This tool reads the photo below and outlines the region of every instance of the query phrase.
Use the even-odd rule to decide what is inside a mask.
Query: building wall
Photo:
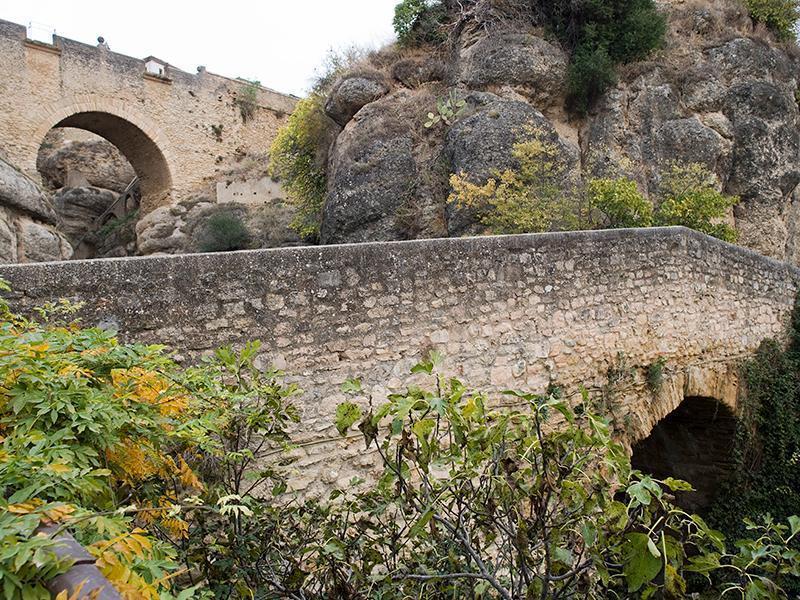
[[[24,26],[0,20],[0,144],[11,163],[37,179],[36,156],[43,138],[53,126],[77,113],[94,112],[115,116],[113,123],[100,123],[99,127],[109,130],[131,124],[143,132],[157,150],[132,148],[142,154],[138,162],[149,166],[150,154],[162,153],[169,175],[167,189],[152,191],[144,202],[145,213],[162,204],[179,201],[199,185],[213,179],[223,158],[252,151],[263,152],[285,118],[293,109],[296,99],[261,87],[257,91],[257,107],[251,119],[243,120],[237,99],[242,99],[247,84],[204,71],[192,75],[168,66],[165,79],[146,74],[144,61],[113,52],[106,48],[88,45],[56,36],[52,45],[27,40]],[[131,137],[126,131],[94,131],[106,137],[116,135],[123,141]],[[137,170],[136,158],[127,156]],[[149,173],[136,173],[145,180]]]
[[[687,396],[714,397],[735,408],[737,393],[736,365],[766,338],[784,336],[800,273],[791,267],[680,227],[368,244],[8,266],[0,266],[0,276],[12,282],[14,306],[22,310],[63,297],[87,303],[80,313],[87,324],[117,327],[123,339],[171,344],[183,360],[191,360],[221,344],[238,344],[251,339],[263,340],[263,364],[274,363],[305,390],[297,399],[305,418],[296,439],[305,443],[294,487],[313,493],[375,467],[358,436],[340,441],[331,425],[336,404],[344,399],[338,388],[348,377],[360,377],[379,403],[387,391],[408,384],[410,367],[433,347],[445,354],[444,371],[480,388],[543,391],[551,380],[573,394],[583,384],[593,392],[609,387],[608,371],[626,365],[630,373],[608,407],[629,444],[644,437]],[[666,358],[665,383],[657,394],[646,389],[645,368],[661,357]]]

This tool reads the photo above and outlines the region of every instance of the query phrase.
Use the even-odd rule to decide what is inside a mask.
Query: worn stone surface
[[[75,188],[64,188],[57,191],[53,197],[53,203],[60,218],[59,229],[74,243],[86,234],[91,228],[100,225],[96,222],[114,202],[119,195],[109,189],[87,186]]]
[[[580,383],[595,391],[607,385],[607,373],[622,352],[633,371],[630,389],[616,397],[614,415],[629,444],[643,438],[687,396],[712,397],[735,410],[737,395],[736,365],[766,338],[784,336],[800,279],[800,273],[792,267],[681,228],[473,238],[305,248],[0,267],[0,276],[13,285],[12,306],[22,310],[63,297],[87,302],[80,315],[87,325],[115,323],[123,339],[151,343],[171,340],[184,360],[194,360],[218,345],[262,339],[261,365],[275,364],[305,391],[297,400],[304,420],[294,439],[305,443],[291,485],[312,494],[375,471],[374,457],[364,454],[361,438],[340,439],[331,423],[336,404],[345,399],[339,388],[346,378],[359,376],[377,403],[410,381],[409,368],[432,347],[445,353],[444,372],[487,390],[519,388],[541,391],[554,381],[571,393]],[[656,395],[646,388],[646,366],[664,357],[664,383]]]
[[[328,198],[325,204],[321,238],[322,243],[358,242],[396,239],[400,236],[396,213],[413,194],[417,179],[417,166],[414,154],[414,142],[406,113],[412,113],[417,105],[417,94],[403,90],[364,107],[340,134],[331,152],[329,167],[330,184]]]
[[[72,252],[72,248],[66,238],[59,232],[45,225],[26,219],[19,219],[15,221],[16,229],[16,235],[18,243],[17,260],[21,262],[40,262],[64,260],[70,258]]]

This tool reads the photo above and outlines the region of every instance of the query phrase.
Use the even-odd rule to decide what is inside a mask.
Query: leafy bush
[[[219,252],[241,250],[248,247],[250,240],[250,236],[244,223],[239,215],[235,213],[222,210],[210,215],[199,227],[197,245],[201,252]]]
[[[513,146],[512,155],[521,167],[495,173],[485,184],[479,185],[470,182],[467,174],[453,174],[450,179],[452,190],[448,202],[475,211],[481,223],[487,226],[493,234],[505,234],[537,232],[576,229],[581,222],[577,200],[567,189],[570,176],[570,170],[558,145],[550,141],[542,131],[531,129]]]
[[[151,600],[208,596],[198,590],[198,573],[190,560],[194,548],[203,545],[215,553],[229,527],[233,528],[250,509],[236,502],[262,485],[278,493],[285,488],[276,465],[260,466],[267,451],[284,453],[287,425],[298,418],[288,399],[296,389],[279,383],[274,372],[263,373],[253,366],[259,345],[249,343],[239,354],[224,348],[198,366],[184,371],[157,346],[120,345],[110,332],[59,321],[74,309],[68,305],[42,308],[42,324],[17,316],[0,300],[0,555],[0,581],[5,599],[51,598],[44,585],[57,574],[68,571],[72,562],[56,557],[53,539],[33,534],[40,525],[58,525],[58,531],[70,531],[96,558],[96,564],[124,597]],[[212,532],[206,527],[225,523]]]
[[[736,231],[730,226],[719,221],[727,216],[728,211],[739,202],[739,197],[727,196],[717,191],[717,177],[708,171],[702,164],[675,164],[663,177],[660,191],[661,201],[655,216],[655,224],[661,226],[681,225],[694,229],[726,241],[733,242],[737,239]]]
[[[403,0],[396,5],[393,26],[400,45],[417,45],[423,43],[442,43],[446,37],[442,32],[441,27],[447,15],[446,5],[440,0]]]
[[[307,98],[299,101],[293,113],[285,126],[280,129],[270,149],[271,173],[280,179],[291,203],[297,207],[298,214],[291,227],[303,237],[312,240],[318,236],[321,223],[321,216],[327,188],[326,166],[321,151],[332,123],[323,110],[324,96],[313,94]]]
[[[159,348],[136,345],[121,346],[109,332],[61,324],[56,318],[70,309],[67,305],[42,309],[43,325],[14,315],[0,301],[0,382],[0,573],[5,599],[50,598],[43,583],[71,565],[54,555],[52,539],[32,534],[39,525],[54,524],[72,531],[97,559],[97,565],[119,590],[140,599],[170,598],[170,574],[179,570],[174,549],[137,528],[147,519],[178,540],[185,532],[185,521],[167,513],[179,497],[192,496],[202,486],[184,458],[208,443],[208,422],[201,416],[204,408],[173,379],[178,367]]]
[[[753,19],[764,24],[782,40],[790,40],[795,38],[797,22],[800,18],[800,3],[796,0],[745,0],[749,13]]]
[[[587,187],[590,208],[599,211],[603,214],[603,227],[610,228],[650,227],[653,221],[653,210],[652,205],[639,191],[635,182],[626,178],[607,179],[609,178],[590,180]]]
[[[767,520],[761,525],[750,524],[756,539],[737,543],[737,551],[729,554],[722,535],[710,529],[700,517],[688,515],[668,502],[668,493],[692,487],[674,479],[659,481],[632,471],[624,450],[613,441],[607,420],[594,415],[586,392],[580,405],[571,409],[555,389],[543,395],[512,391],[501,404],[515,408],[489,409],[495,402],[457,381],[435,374],[438,356],[414,366],[413,372],[432,375],[431,387],[413,387],[389,397],[389,402],[365,413],[353,401],[342,404],[337,412],[337,428],[344,435],[356,422],[368,446],[375,448],[384,462],[384,473],[377,486],[348,505],[352,526],[328,542],[350,568],[341,574],[354,578],[340,582],[346,589],[359,590],[368,584],[358,579],[369,573],[372,597],[469,597],[477,594],[508,599],[585,597],[594,598],[685,597],[688,574],[713,575],[722,580],[716,591],[738,592],[740,597],[787,597],[780,587],[784,578],[800,567],[800,554],[785,549],[800,532],[800,519],[792,516],[788,526]],[[360,395],[360,382],[350,381],[345,387]]]

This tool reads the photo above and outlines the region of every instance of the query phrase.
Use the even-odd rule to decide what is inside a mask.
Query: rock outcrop
[[[55,226],[58,220],[56,212],[43,191],[30,179],[0,157],[0,262],[10,263],[21,262],[36,262],[68,259],[72,254],[72,248],[67,239]]]
[[[43,149],[40,153],[37,167],[45,185],[53,190],[65,187],[79,187],[87,185],[111,190],[118,193],[123,192],[136,175],[130,164],[115,146],[101,138],[72,141],[64,141],[58,129],[53,129],[43,141]]]
[[[430,49],[427,59],[416,48],[413,52],[389,51],[357,69],[378,69],[385,77],[346,75],[334,86],[326,105],[327,114],[344,127],[329,149],[328,188],[321,229],[324,243],[462,235],[482,231],[472,216],[447,205],[449,175],[462,172],[477,183],[514,164],[511,149],[523,129],[534,127],[559,147],[580,177],[624,174],[636,180],[642,192],[654,199],[664,171],[676,163],[701,163],[718,176],[723,192],[742,197],[731,217],[739,233],[739,242],[769,256],[800,264],[800,116],[797,91],[800,78],[800,58],[796,46],[777,42],[752,22],[740,4],[723,0],[714,3],[666,1],[658,3],[669,17],[666,47],[644,61],[620,67],[618,84],[606,92],[585,117],[568,116],[564,109],[568,54],[539,29],[508,19],[498,19],[479,28],[464,28],[448,51]],[[430,127],[422,127],[429,112],[437,113],[437,103],[454,97],[467,102],[460,112]]]

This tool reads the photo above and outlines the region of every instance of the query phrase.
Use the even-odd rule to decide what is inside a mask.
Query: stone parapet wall
[[[663,228],[401,242],[6,266],[0,272],[13,286],[12,306],[22,311],[61,298],[87,302],[80,313],[86,324],[117,327],[123,340],[168,343],[188,362],[222,344],[239,344],[251,339],[263,340],[263,364],[276,364],[305,390],[298,399],[304,424],[296,439],[305,444],[294,486],[312,493],[373,468],[360,439],[337,440],[331,423],[336,404],[344,399],[338,388],[348,377],[358,376],[379,403],[387,391],[409,383],[408,369],[433,347],[445,354],[444,370],[474,386],[494,390],[521,388],[542,392],[551,381],[573,391],[582,384],[596,390],[608,385],[608,371],[627,364],[632,374],[630,386],[619,394],[614,414],[632,442],[643,437],[687,395],[713,397],[733,405],[737,399],[736,365],[766,338],[784,336],[800,277],[797,269],[683,228]],[[661,357],[666,359],[664,388],[656,394],[643,390],[645,368]]]

